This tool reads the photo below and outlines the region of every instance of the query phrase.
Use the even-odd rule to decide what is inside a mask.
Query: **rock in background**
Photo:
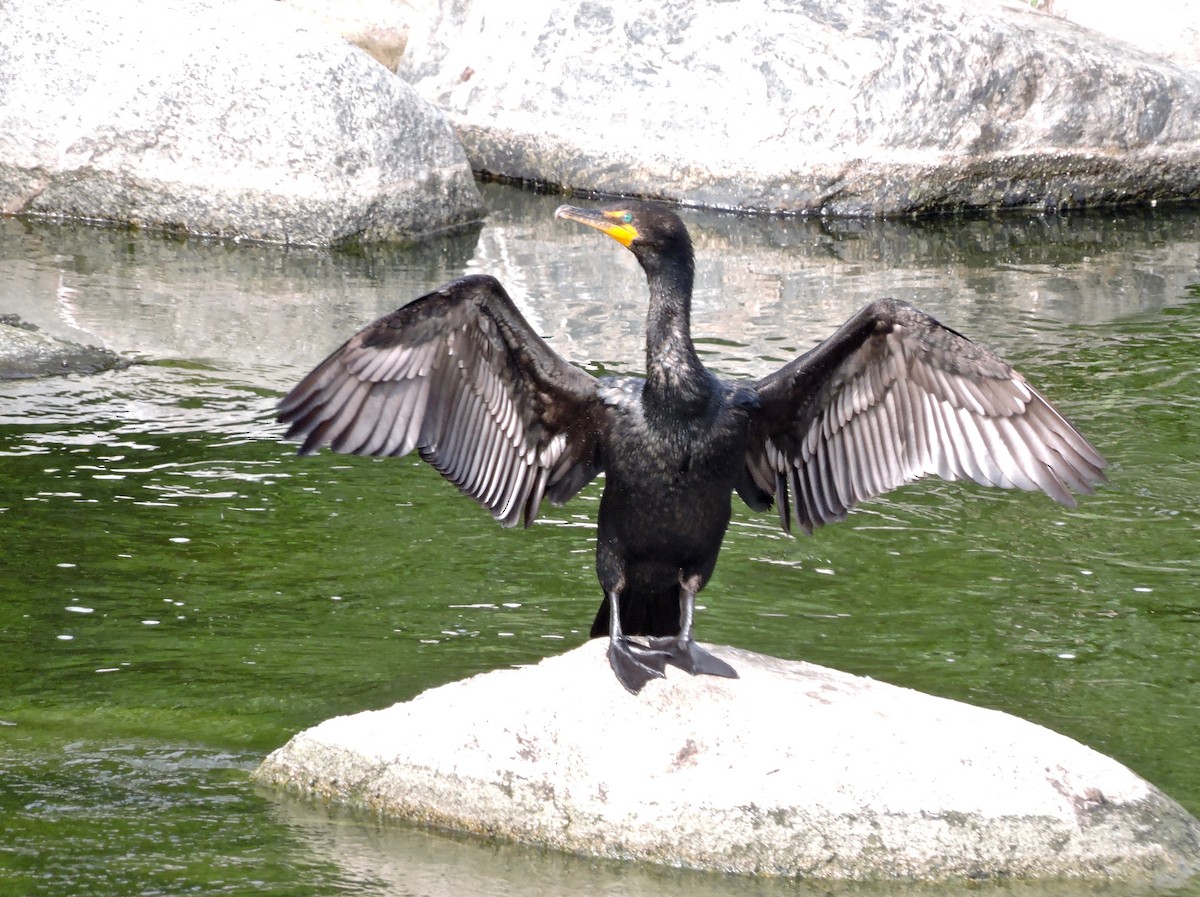
[[[1126,42],[1152,55],[1164,57],[1194,71],[1200,69],[1200,0],[1142,0],[1136,4],[1123,0],[1002,0],[1010,5],[1026,12],[1033,11],[1059,17]]]
[[[1200,67],[1188,37],[1200,28],[1195,1],[1076,5],[1069,0],[901,3],[884,0],[811,0],[806,3],[572,0],[495,4],[477,0],[295,0],[79,1],[68,5],[9,0],[0,7],[0,213],[101,219],[213,235],[316,244],[409,238],[480,217],[479,200],[468,170],[575,191],[644,195],[719,208],[848,215],[889,215],[981,208],[1063,209],[1099,204],[1200,197]],[[1078,26],[1073,20],[1098,25],[1110,36]],[[339,32],[380,61],[346,45]]]
[[[540,0],[508,5],[462,0],[415,17],[399,72],[452,116],[476,170],[576,190],[652,196],[708,206],[781,212],[884,215],[973,208],[1063,208],[1108,203],[1200,196],[1200,74],[1064,20],[1000,5],[944,0],[915,4],[878,0],[810,0],[801,4],[742,0],[700,5],[689,0]]]
[[[271,0],[158,0],[139,2],[6,0],[0,7],[0,212],[116,221],[200,234],[308,244],[407,238],[480,217],[480,200],[462,148],[443,115],[366,54]]]

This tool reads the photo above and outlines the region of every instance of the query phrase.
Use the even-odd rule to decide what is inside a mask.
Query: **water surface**
[[[602,236],[551,218],[558,199],[488,187],[491,217],[483,229],[410,247],[344,253],[160,238],[116,229],[0,222],[0,307],[65,338],[106,344],[143,362],[99,377],[0,383],[0,894],[196,894],[796,893],[792,886],[580,860],[331,816],[255,789],[247,777],[265,753],[321,719],[402,701],[435,684],[561,652],[582,642],[600,597],[591,563],[596,486],[528,531],[505,531],[419,461],[296,456],[272,418],[279,395],[361,324],[465,271],[494,272],[559,352],[592,371],[640,371],[645,287],[632,256]],[[890,495],[809,539],[784,537],[773,518],[739,507],[698,623],[700,638],[846,670],[1030,718],[1114,756],[1200,814],[1200,469],[1196,449],[1200,417],[1200,214],[1160,210],[1088,215],[900,223],[767,220],[688,212],[699,255],[695,329],[706,363],[727,376],[759,377],[825,336],[870,297],[895,294],[1005,354],[1111,458],[1111,483],[1072,510],[1035,496],[929,481]]]

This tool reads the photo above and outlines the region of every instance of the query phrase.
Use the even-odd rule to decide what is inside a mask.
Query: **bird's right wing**
[[[301,453],[311,453],[328,444],[335,453],[402,456],[413,450],[507,526],[534,521],[543,497],[561,505],[601,471],[599,429],[603,408],[596,394],[596,379],[562,359],[534,332],[495,277],[473,274],[443,286],[367,326],[330,355],[280,402],[278,418],[289,425],[286,438],[302,439]]]

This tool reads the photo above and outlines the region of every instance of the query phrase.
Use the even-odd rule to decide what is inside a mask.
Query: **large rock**
[[[203,234],[309,244],[410,237],[480,217],[480,199],[463,152],[444,116],[367,55],[270,0],[133,0],[115,4],[102,0],[48,3],[37,0],[7,0],[0,4],[0,213],[109,220]]]
[[[1012,717],[803,663],[788,662],[727,648],[714,649],[738,668],[740,680],[693,677],[674,671],[631,698],[608,670],[602,639],[531,667],[493,672],[435,689],[389,709],[332,719],[298,735],[262,763],[257,779],[319,798],[400,818],[588,854],[726,871],[838,879],[1056,877],[1127,879],[1183,878],[1200,867],[1200,823],[1166,796],[1119,764],[1065,737]]]
[[[460,0],[440,5],[438,14],[414,18],[400,72],[451,114],[476,170],[572,189],[654,196],[709,206],[782,212],[890,214],[979,207],[1060,208],[1121,201],[1200,196],[1200,74],[1060,19],[964,0],[901,3],[890,0],[827,0],[766,4],[753,0],[706,4],[685,0],[544,0],[508,5]]]

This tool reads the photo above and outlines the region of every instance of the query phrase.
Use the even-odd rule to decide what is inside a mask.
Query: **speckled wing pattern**
[[[843,519],[856,504],[926,475],[971,480],[979,484],[1042,491],[1064,505],[1075,506],[1071,490],[1090,495],[1093,485],[1103,480],[1106,463],[1097,450],[1018,373],[1003,360],[906,303],[886,298],[868,304],[825,342],[756,384],[761,404],[752,422],[747,468],[755,484],[777,502],[782,526],[790,531],[792,522],[808,533],[818,526]]]
[[[600,407],[595,378],[560,358],[529,325],[495,277],[474,274],[454,281],[374,322],[349,339],[300,382],[279,404],[279,420],[291,424],[286,437],[303,440],[300,452],[310,454],[326,444],[335,452],[398,457],[415,450],[459,488],[484,506],[506,526],[532,522],[544,497],[560,505],[600,471],[597,428]]]

